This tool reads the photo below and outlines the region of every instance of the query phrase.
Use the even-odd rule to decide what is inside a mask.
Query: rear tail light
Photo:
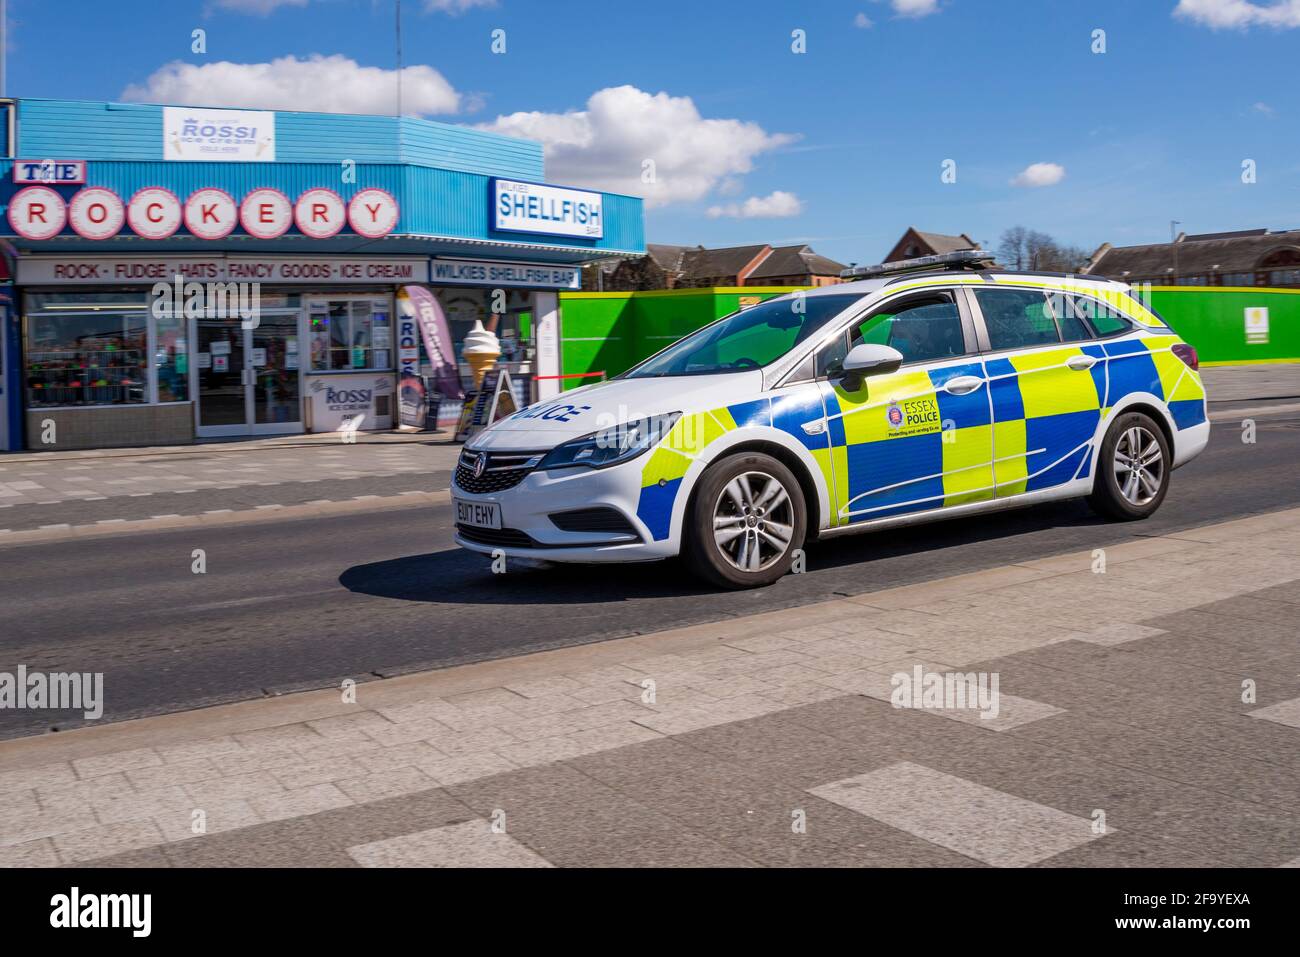
[[[1195,348],[1188,344],[1183,343],[1173,345],[1170,351],[1193,370],[1199,370],[1199,359]]]

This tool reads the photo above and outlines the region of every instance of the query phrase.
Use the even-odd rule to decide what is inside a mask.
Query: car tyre
[[[716,585],[732,590],[766,586],[788,573],[798,550],[804,545],[807,523],[807,510],[800,484],[789,468],[773,457],[759,453],[740,453],[710,465],[699,480],[687,519],[684,559],[693,573]]]
[[[1095,471],[1094,488],[1087,501],[1093,510],[1114,520],[1131,521],[1143,519],[1157,511],[1167,492],[1172,468],[1172,454],[1163,430],[1149,415],[1136,412],[1121,414],[1110,427],[1099,449]]]

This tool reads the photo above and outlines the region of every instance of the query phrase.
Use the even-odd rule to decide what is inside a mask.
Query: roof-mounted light
[[[982,268],[983,264],[991,265],[996,257],[989,250],[971,249],[889,262],[876,265],[855,267],[843,270],[839,276],[843,279],[857,279],[870,278],[917,270],[936,269],[971,269]]]

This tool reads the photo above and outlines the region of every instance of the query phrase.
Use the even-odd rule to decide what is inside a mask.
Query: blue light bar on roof
[[[855,267],[843,270],[839,277],[843,279],[878,277],[901,272],[933,268],[974,268],[979,263],[992,263],[995,257],[993,253],[987,250],[971,249],[884,263],[877,265]]]

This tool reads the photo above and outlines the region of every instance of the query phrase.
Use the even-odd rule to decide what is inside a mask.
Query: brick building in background
[[[1150,283],[1154,285],[1300,287],[1300,229],[1273,231],[1261,229],[1191,235],[1181,234],[1171,243],[1115,247],[1105,242],[1093,254],[1082,272],[1130,283]]]
[[[647,256],[586,270],[583,287],[590,290],[625,291],[684,288],[761,286],[819,286],[837,283],[844,265],[818,254],[807,244],[778,247],[762,244],[710,249],[695,247],[647,243]]]
[[[909,227],[895,245],[882,259],[882,263],[965,250],[981,248],[979,244],[964,233],[956,236],[936,233],[922,232],[913,227]]]

